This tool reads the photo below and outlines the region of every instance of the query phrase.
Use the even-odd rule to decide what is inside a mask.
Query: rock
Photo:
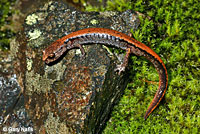
[[[131,29],[136,29],[139,23],[135,13],[129,10],[123,13],[115,12],[105,12],[101,13],[93,12],[88,13],[84,12],[80,12],[64,4],[56,2],[49,2],[35,12],[28,15],[25,20],[23,30],[19,33],[16,41],[11,46],[11,52],[14,58],[14,67],[18,77],[22,81],[20,85],[22,89],[23,93],[26,111],[33,124],[35,134],[36,133],[101,133],[113,107],[119,100],[128,82],[128,68],[119,76],[114,70],[120,62],[115,54],[111,52],[101,44],[84,45],[84,49],[86,50],[86,57],[83,61],[81,57],[80,50],[76,49],[71,50],[66,53],[61,60],[57,61],[57,63],[49,66],[42,61],[42,51],[54,41],[74,31],[90,27],[100,27],[112,29],[128,34]]]

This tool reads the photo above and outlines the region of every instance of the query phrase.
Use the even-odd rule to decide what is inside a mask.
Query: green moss
[[[5,25],[8,25],[12,22],[9,19],[9,18],[12,14],[14,12],[12,8],[11,9],[12,4],[16,1],[14,0],[1,0],[0,3],[0,12],[1,10],[0,17],[0,49],[3,50],[9,49],[10,38],[12,38],[15,34],[14,32],[7,28],[4,28]]]
[[[169,82],[167,91],[164,99],[148,118],[145,122],[143,117],[149,104],[153,98],[159,84],[153,84],[144,81],[158,82],[158,75],[151,63],[143,58],[139,57],[131,57],[133,64],[131,65],[133,69],[130,72],[130,77],[131,81],[128,86],[125,93],[120,102],[115,108],[112,114],[112,117],[108,123],[104,133],[147,133],[198,133],[200,126],[200,95],[200,69],[199,71],[200,63],[199,53],[200,49],[200,27],[199,23],[200,17],[200,8],[198,0],[180,1],[176,1],[170,0],[166,1],[158,0],[145,1],[139,0],[132,2],[127,2],[127,0],[113,0],[107,2],[107,7],[103,8],[90,7],[86,10],[93,11],[116,10],[120,11],[130,9],[137,11],[145,15],[148,19],[144,17],[140,17],[141,23],[138,30],[132,32],[134,37],[138,40],[144,43],[158,53],[166,65],[169,76]]]

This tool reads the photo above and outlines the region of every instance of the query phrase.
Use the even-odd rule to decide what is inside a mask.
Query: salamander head
[[[65,48],[63,44],[62,46],[60,41],[56,41],[53,43],[44,50],[43,51],[43,62],[44,60],[46,64],[48,64],[55,61],[66,51],[66,46]]]

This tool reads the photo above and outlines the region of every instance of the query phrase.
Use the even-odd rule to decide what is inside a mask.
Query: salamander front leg
[[[84,48],[83,49],[82,45],[78,44],[74,44],[74,47],[78,47],[80,50],[82,55],[81,56],[82,59],[85,59],[85,55],[86,55]]]
[[[128,48],[126,50],[126,54],[123,60],[123,63],[119,65],[116,66],[118,67],[114,70],[119,72],[117,73],[119,74],[119,76],[122,71],[125,71],[125,69],[128,64],[128,59],[131,51],[130,50],[132,49]]]

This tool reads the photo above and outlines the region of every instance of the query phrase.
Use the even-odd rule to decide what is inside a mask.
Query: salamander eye
[[[49,58],[54,58],[55,56],[54,52],[53,54],[52,52],[50,55],[49,53]]]

